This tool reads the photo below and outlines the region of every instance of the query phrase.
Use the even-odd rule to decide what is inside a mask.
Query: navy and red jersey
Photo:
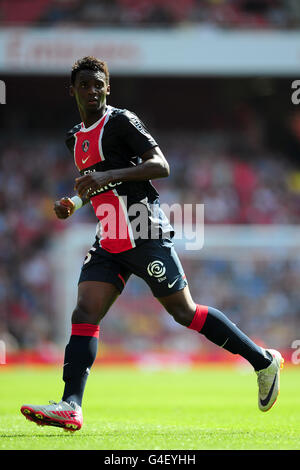
[[[159,205],[159,195],[150,180],[143,181],[119,182],[111,183],[90,194],[90,202],[99,221],[97,226],[96,235],[102,248],[113,253],[123,252],[133,248],[149,238],[159,238],[170,237],[174,235],[173,229]],[[67,134],[66,144],[74,157],[75,164],[81,175],[96,171],[98,172],[116,169],[133,167],[142,162],[140,158],[145,152],[158,145],[141,120],[133,113],[125,109],[120,109],[107,105],[105,113],[97,122],[87,128],[81,123],[73,127]],[[138,208],[142,207],[146,217],[138,219],[139,215]],[[147,225],[147,230],[143,227],[138,227],[137,221]]]

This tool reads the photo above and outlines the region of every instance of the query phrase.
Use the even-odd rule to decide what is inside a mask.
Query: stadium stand
[[[129,27],[134,26],[151,26],[155,25],[184,26],[197,23],[204,24],[210,27],[234,28],[279,29],[299,28],[300,20],[300,9],[298,0],[179,0],[175,2],[171,0],[104,0],[100,2],[96,0],[19,0],[12,2],[8,0],[2,0],[0,4],[1,25],[35,26],[93,26],[101,25]]]
[[[25,91],[18,88],[15,77],[8,77],[14,91],[11,95],[5,123],[2,116],[0,138],[1,150],[0,173],[0,199],[0,332],[10,350],[39,350],[44,357],[55,356],[55,334],[52,274],[46,254],[54,235],[79,222],[96,223],[89,206],[78,211],[70,221],[62,222],[55,218],[52,208],[54,199],[73,193],[73,181],[76,176],[73,161],[64,145],[62,135],[65,123],[61,118],[71,113],[56,92],[48,100],[48,105],[60,106],[60,113],[31,112]],[[283,123],[270,129],[271,138],[266,141],[266,123],[273,122],[272,106],[268,116],[261,115],[265,102],[259,108],[249,105],[255,98],[233,104],[233,91],[223,83],[224,95],[213,98],[214,93],[199,93],[201,112],[196,111],[200,130],[193,128],[174,131],[162,128],[154,110],[149,110],[150,120],[159,131],[155,133],[171,165],[170,179],[154,182],[164,203],[204,203],[206,224],[277,224],[298,225],[300,221],[300,172],[298,163],[300,147],[300,115],[297,110]],[[300,25],[300,3],[296,0],[163,0],[105,0],[100,2],[93,0],[0,0],[0,23],[2,27],[13,26],[66,28],[116,26],[124,28],[165,26],[181,28],[198,25],[210,28],[239,29],[297,29]],[[200,302],[214,305],[232,316],[247,333],[254,334],[260,321],[262,336],[283,347],[290,345],[299,324],[300,265],[298,261],[252,259],[238,266],[229,261],[220,262],[183,260],[192,288]],[[199,349],[199,342],[186,341],[186,332],[181,332],[165,313],[160,311],[152,297],[145,302],[148,293],[146,286],[128,283],[127,291],[128,297],[121,300],[121,310],[127,313],[115,321],[113,315],[106,325],[107,341],[127,351],[172,347],[172,341],[182,341],[183,347]],[[147,88],[137,92],[135,86],[127,88],[128,82],[124,81],[121,87],[124,96],[136,91],[136,103],[143,108],[141,97]],[[226,98],[237,111],[232,127],[227,116],[221,116]],[[46,126],[55,120],[56,129],[50,127],[47,135],[39,130],[37,120],[41,123],[41,115]],[[40,78],[44,88],[32,85],[31,93],[42,94],[49,84],[46,78]],[[38,129],[34,139],[34,149],[30,129]],[[206,121],[212,108],[214,114],[205,128]],[[163,94],[173,87],[162,86]],[[276,318],[276,326],[272,326],[271,318]],[[284,117],[286,110],[278,105]],[[24,76],[24,84],[32,79]],[[213,103],[209,107],[206,94]],[[195,122],[195,113],[189,120]],[[226,119],[230,126],[224,127]],[[175,87],[170,93],[174,96]]]

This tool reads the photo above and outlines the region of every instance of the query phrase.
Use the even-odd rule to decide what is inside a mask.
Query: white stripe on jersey
[[[133,249],[136,246],[133,234],[131,225],[129,219],[127,209],[124,202],[123,198],[118,193],[116,189],[113,189],[112,192],[118,197],[121,208],[122,207],[124,215],[126,220],[128,231],[128,232],[132,246]]]
[[[75,165],[79,172],[80,172],[80,170],[78,166],[77,167],[76,159],[75,154],[76,156],[76,148],[77,140],[77,136],[76,134],[78,133],[75,133],[74,136],[75,141],[74,144],[74,153],[73,151],[74,157],[74,161]]]
[[[99,152],[101,160],[102,161],[106,160],[105,159],[105,158],[102,147],[102,137],[104,129],[105,126],[110,117],[110,115],[112,111],[112,107],[110,106],[107,107],[107,112],[105,118],[102,128],[100,132],[99,139]]]
[[[97,121],[93,124],[87,128],[85,126],[83,122],[81,123],[81,127],[80,132],[88,132],[96,128],[101,121],[108,112],[110,115],[111,110],[111,106],[107,106],[107,109],[103,116]]]

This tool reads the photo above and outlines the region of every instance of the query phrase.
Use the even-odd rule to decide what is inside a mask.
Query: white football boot
[[[280,386],[280,370],[283,366],[284,360],[279,351],[271,349],[265,349],[273,358],[272,362],[267,368],[257,371],[256,370],[257,377],[257,381],[259,389],[258,394],[258,406],[261,411],[265,412],[269,410],[275,403],[279,394]]]
[[[79,430],[82,426],[83,420],[81,407],[74,402],[69,403],[64,401],[57,403],[53,401],[49,401],[50,405],[23,405],[20,411],[27,419],[34,422],[39,425],[43,425],[60,427],[66,430],[73,431]]]

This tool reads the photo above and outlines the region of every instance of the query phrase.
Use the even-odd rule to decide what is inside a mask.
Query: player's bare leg
[[[208,339],[217,345],[225,349],[233,354],[238,354],[245,358],[254,368],[257,378],[259,390],[258,399],[258,406],[261,411],[268,411],[274,404],[279,393],[279,379],[280,369],[283,364],[283,358],[279,352],[271,349],[267,350],[258,346],[221,312],[214,308],[197,304],[192,299],[188,286],[173,294],[158,299],[168,312],[173,316],[176,321],[182,325],[195,330],[202,334]]]
[[[65,384],[62,400],[58,403],[52,402],[48,405],[23,405],[20,410],[26,418],[40,425],[58,426],[71,431],[80,430],[83,421],[81,407],[82,399],[88,375],[96,357],[98,345],[99,331],[99,324],[119,294],[118,289],[112,284],[104,282],[86,281],[79,284],[77,304],[72,316],[72,332],[70,340],[65,351],[63,377]]]
[[[98,325],[119,295],[119,291],[114,284],[106,282],[90,281],[84,281],[79,284],[78,287],[77,303],[72,315],[72,324],[79,323],[89,323]]]

